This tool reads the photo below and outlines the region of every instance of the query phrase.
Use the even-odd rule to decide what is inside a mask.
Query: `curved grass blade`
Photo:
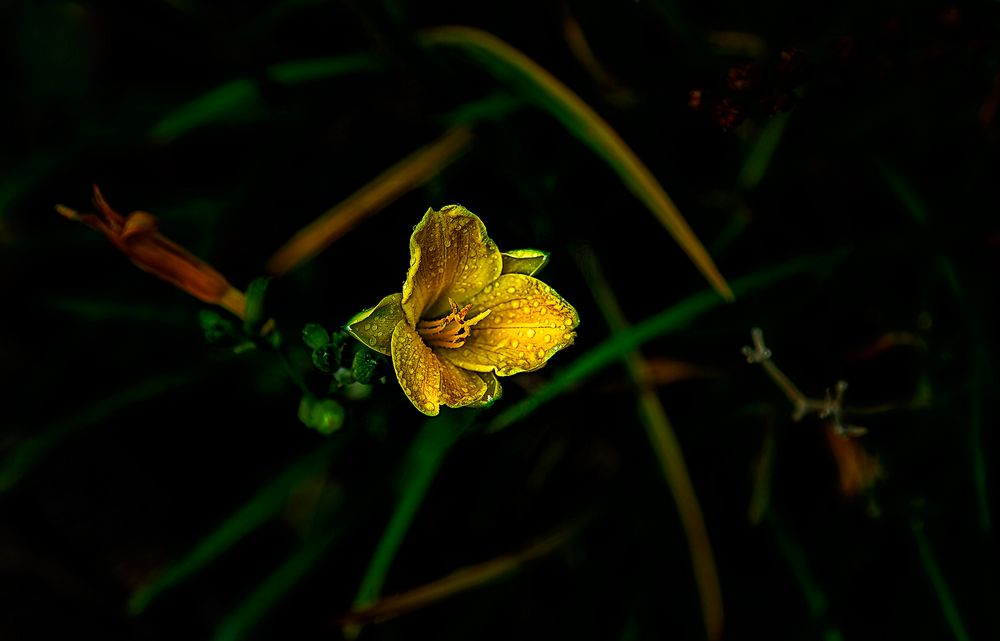
[[[162,117],[151,129],[150,137],[159,142],[168,142],[206,125],[228,122],[251,115],[264,107],[259,83],[251,78],[244,77],[230,80],[179,106]],[[378,61],[366,54],[353,54],[343,56],[294,60],[272,65],[265,70],[266,75],[275,83],[289,85],[379,69]]]
[[[702,291],[604,341],[563,369],[543,387],[519,402],[509,406],[498,414],[488,426],[487,431],[497,431],[523,419],[545,404],[605,367],[618,361],[622,352],[626,352],[653,338],[677,331],[687,326],[697,318],[723,303],[713,291]],[[827,255],[798,258],[759,271],[733,281],[733,289],[737,294],[745,295],[805,272],[827,268],[843,259],[849,252],[842,250]]]
[[[234,610],[225,617],[215,630],[213,641],[237,641],[250,635],[264,616],[320,561],[340,535],[346,524],[347,519],[341,519],[337,525],[328,528],[327,532],[314,536],[309,540],[273,572]]]
[[[355,73],[380,70],[381,66],[375,58],[366,53],[360,53],[341,56],[301,59],[270,65],[266,70],[267,77],[278,84],[292,85]]]
[[[519,551],[501,556],[482,563],[460,569],[441,578],[413,589],[381,599],[365,607],[353,610],[338,621],[341,626],[348,626],[391,619],[430,605],[462,592],[481,586],[517,571],[526,563],[550,554],[569,540],[577,531],[577,526],[568,526],[534,542]]]
[[[238,78],[223,84],[180,106],[159,120],[151,129],[150,136],[155,140],[161,142],[169,142],[193,130],[209,124],[228,121],[233,118],[261,108],[261,99],[257,83],[248,78]]]
[[[400,546],[427,492],[445,457],[464,429],[470,425],[478,412],[471,410],[452,412],[427,420],[411,445],[402,464],[402,474],[400,480],[400,494],[390,519],[376,547],[353,603],[353,609],[361,609],[376,601]],[[354,638],[360,630],[357,626],[349,626],[345,631],[345,637]]]
[[[808,560],[805,552],[792,537],[780,518],[772,511],[766,511],[765,519],[770,527],[779,550],[784,557],[797,582],[804,598],[811,616],[817,623],[823,627],[823,641],[843,641],[843,637],[838,628],[829,622],[829,600],[820,586],[815,580],[809,567]]]
[[[615,171],[628,187],[656,216],[718,293],[726,300],[733,300],[733,292],[707,252],[677,208],[649,169],[609,124],[569,88],[532,60],[497,37],[478,29],[460,26],[448,26],[425,30],[421,35],[421,42],[427,46],[450,46],[459,48],[479,62],[498,79],[509,84],[519,93],[553,115],[572,134],[589,147]]]
[[[746,158],[738,177],[738,182],[743,189],[750,190],[756,188],[766,173],[783,135],[789,115],[788,113],[782,113],[772,117],[758,136]]]
[[[76,410],[34,436],[29,437],[16,444],[0,464],[0,495],[13,488],[24,475],[43,458],[48,451],[70,439],[86,428],[103,422],[127,408],[145,402],[170,391],[194,382],[206,376],[209,368],[202,366],[188,370],[153,376],[134,385],[118,391],[103,399],[99,400],[87,407]]]
[[[940,605],[948,625],[956,641],[971,641],[960,614],[954,596],[946,581],[936,560],[928,538],[921,523],[913,522],[911,528],[920,559]]]
[[[231,547],[243,537],[280,511],[286,504],[291,491],[306,478],[324,468],[341,440],[334,440],[326,443],[308,455],[300,459],[273,480],[214,530],[199,541],[191,551],[168,568],[153,581],[138,588],[129,600],[129,611],[133,614],[140,614],[161,594],[193,576]]]
[[[724,614],[721,589],[715,559],[701,507],[688,472],[682,449],[661,401],[646,376],[647,365],[637,348],[620,354],[639,397],[638,409],[649,439],[675,503],[687,539],[695,579],[700,599],[706,635],[710,641],[716,641],[722,637]],[[629,325],[611,287],[592,252],[581,250],[574,254],[613,337],[629,330]]]
[[[273,275],[282,275],[311,259],[367,217],[379,211],[408,191],[422,184],[435,175],[468,147],[474,137],[471,130],[464,126],[454,126],[440,138],[410,155],[383,172],[362,188],[300,230],[267,261],[266,271]]]

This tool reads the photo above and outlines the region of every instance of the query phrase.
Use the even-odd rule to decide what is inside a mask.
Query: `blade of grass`
[[[448,26],[425,30],[421,35],[422,44],[431,47],[443,45],[458,48],[479,62],[500,81],[509,83],[513,89],[551,114],[572,134],[589,147],[615,171],[628,187],[660,221],[719,294],[726,300],[732,300],[733,293],[711,258],[675,205],[648,168],[610,125],[569,88],[532,60],[497,37],[478,29],[459,26]]]
[[[454,126],[440,138],[410,155],[380,174],[373,180],[299,231],[277,251],[267,262],[266,271],[273,275],[285,274],[301,264],[311,259],[367,217],[379,211],[405,193],[422,184],[438,173],[469,146],[473,138],[471,130],[464,126]]]
[[[349,520],[341,518],[332,525],[328,525],[321,531],[309,537],[302,546],[270,575],[258,585],[256,589],[219,623],[213,637],[213,641],[238,641],[253,632],[265,615],[305,577],[327,553],[333,543],[338,539]],[[339,504],[329,509],[323,520],[332,523],[336,512],[340,511]]]
[[[789,113],[782,113],[773,117],[759,134],[746,159],[738,177],[739,185],[747,190],[752,190],[758,185],[765,175],[782,137],[789,117]]]
[[[530,544],[519,551],[498,557],[482,563],[460,569],[434,581],[410,590],[381,599],[365,607],[353,610],[338,621],[339,625],[346,626],[387,620],[427,606],[451,597],[458,593],[479,587],[516,571],[529,562],[549,554],[560,547],[575,534],[578,529],[575,525],[563,528]]]
[[[714,292],[706,290],[690,296],[671,307],[602,342],[561,370],[542,387],[529,396],[498,413],[487,427],[488,431],[495,432],[523,419],[542,406],[607,366],[618,361],[622,352],[626,352],[654,338],[680,330],[702,315],[720,306],[722,302]],[[846,257],[848,251],[842,250],[827,255],[799,258],[767,268],[733,281],[733,289],[737,294],[746,295],[808,271],[828,268]]]
[[[981,532],[988,534],[992,531],[992,517],[988,488],[988,468],[982,428],[983,397],[993,386],[993,367],[988,350],[981,348],[989,343],[979,309],[972,304],[963,284],[954,260],[943,251],[939,250],[936,258],[940,269],[953,294],[956,303],[963,312],[962,317],[966,324],[970,360],[974,365],[969,387],[969,403],[970,419],[969,442],[973,483],[975,488]],[[885,181],[904,209],[918,225],[926,227],[932,221],[930,207],[908,179],[884,159],[876,159],[873,166]]]
[[[620,354],[639,396],[639,411],[649,439],[675,503],[687,540],[695,579],[698,590],[707,640],[714,641],[721,639],[724,619],[721,590],[715,560],[701,508],[688,472],[680,444],[658,395],[645,377],[646,364],[637,348]],[[612,289],[592,252],[580,249],[574,256],[611,331],[612,338],[629,330],[629,324]]]
[[[828,622],[828,599],[823,591],[812,575],[805,552],[792,537],[780,518],[773,511],[767,510],[765,519],[772,531],[778,548],[784,557],[795,578],[804,597],[810,614],[815,621],[822,626],[825,641],[841,641],[843,637],[837,628]]]
[[[87,407],[78,409],[70,413],[66,417],[39,431],[37,435],[25,439],[16,444],[0,464],[0,494],[12,489],[32,467],[36,465],[50,449],[64,443],[86,428],[106,422],[111,417],[131,406],[138,405],[178,388],[192,383],[206,376],[210,369],[202,365],[195,368],[153,376],[129,387],[119,390]]]
[[[374,551],[353,603],[353,609],[361,609],[376,601],[400,546],[422,502],[446,455],[457,440],[462,431],[471,424],[478,412],[466,410],[461,412],[452,412],[426,421],[411,445],[402,464],[400,494],[389,521]],[[345,636],[352,638],[360,632],[360,627],[350,625],[345,631]]]
[[[971,641],[964,625],[955,600],[949,587],[936,561],[924,528],[920,523],[914,522],[911,527],[919,557],[940,605],[949,627],[956,641]]]
[[[227,121],[235,117],[261,107],[261,100],[257,84],[249,78],[238,78],[221,85],[171,111],[157,122],[150,131],[150,138],[160,142],[169,142],[193,130],[212,123]]]
[[[230,121],[264,107],[259,83],[251,78],[244,77],[230,80],[179,106],[162,117],[150,130],[150,138],[160,142],[169,142],[198,128],[211,124]],[[265,73],[269,79],[278,84],[290,85],[379,69],[379,63],[368,54],[361,53],[342,56],[294,60],[275,64],[266,68]]]
[[[129,612],[134,615],[140,614],[164,592],[191,578],[249,533],[276,514],[286,505],[289,495],[302,480],[316,473],[325,466],[341,442],[340,440],[329,441],[306,456],[299,459],[274,479],[215,529],[200,540],[192,550],[167,568],[152,581],[138,588],[129,599]]]
[[[340,56],[294,60],[269,66],[266,70],[267,77],[276,83],[290,85],[319,80],[356,73],[379,70],[381,66],[377,60],[368,53],[359,53]]]

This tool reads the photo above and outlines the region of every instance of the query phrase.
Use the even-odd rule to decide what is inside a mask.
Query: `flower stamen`
[[[451,312],[440,319],[419,321],[416,326],[417,331],[421,336],[426,345],[433,348],[438,347],[452,349],[462,347],[470,336],[470,328],[488,316],[491,310],[488,309],[470,319],[466,320],[466,316],[471,308],[471,304],[459,309],[455,301],[450,298],[448,300],[451,307]]]

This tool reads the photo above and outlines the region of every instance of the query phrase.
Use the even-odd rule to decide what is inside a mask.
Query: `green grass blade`
[[[620,359],[621,355],[656,337],[674,332],[685,327],[702,315],[721,305],[723,301],[712,291],[706,290],[693,295],[673,306],[641,322],[601,343],[563,369],[549,381],[547,385],[521,401],[509,406],[495,417],[488,427],[488,431],[497,431],[523,419],[543,405],[559,396],[590,376]],[[827,268],[846,257],[846,251],[839,251],[827,255],[794,259],[762,270],[733,281],[733,291],[740,295],[746,295],[791,277],[813,270]]]
[[[716,561],[700,504],[688,471],[682,448],[664,407],[656,391],[645,379],[646,364],[639,349],[620,353],[638,397],[638,410],[652,448],[673,498],[686,536],[695,580],[702,608],[702,617],[708,641],[714,641],[723,637],[724,609]],[[611,285],[606,278],[595,255],[591,251],[581,250],[576,253],[576,259],[613,337],[628,330],[629,324]]]
[[[378,70],[382,67],[375,58],[366,53],[360,53],[341,56],[294,60],[269,66],[266,71],[268,77],[273,81],[279,84],[291,85],[320,80],[351,74]]]
[[[301,481],[324,467],[341,440],[334,440],[326,443],[308,455],[298,460],[273,480],[214,530],[206,536],[187,554],[169,567],[153,581],[138,588],[129,601],[129,609],[132,614],[140,614],[163,592],[192,577],[246,535],[277,513],[284,507],[291,492]]]
[[[309,540],[270,575],[233,611],[218,625],[212,641],[237,641],[248,636],[267,613],[283,597],[323,558],[333,542],[338,538],[342,528],[338,526],[330,529],[322,535],[318,535]]]
[[[238,78],[222,85],[198,97],[170,112],[152,127],[150,135],[153,139],[163,142],[173,140],[195,129],[211,124],[230,120],[260,106],[260,97],[257,84],[249,78]]]
[[[947,583],[936,561],[927,536],[922,525],[914,522],[911,527],[919,557],[940,605],[949,627],[956,641],[971,641],[964,625],[955,600]]]
[[[464,429],[470,425],[478,413],[469,409],[451,412],[426,421],[410,447],[403,462],[399,497],[389,521],[376,547],[353,603],[353,608],[358,609],[376,601],[400,546],[427,492],[445,457]],[[357,633],[357,629],[348,628],[345,634],[352,635]]]
[[[789,113],[783,113],[773,117],[764,128],[751,148],[738,177],[739,185],[747,190],[752,190],[758,185],[765,175],[782,137],[789,117]]]
[[[814,620],[823,626],[823,633],[825,641],[841,641],[843,637],[837,628],[827,623],[829,602],[824,592],[812,575],[805,552],[793,538],[781,520],[773,512],[767,511],[765,518],[774,536],[778,549],[784,557],[805,599],[810,614]]]
[[[424,31],[420,40],[427,46],[450,46],[458,48],[480,63],[500,81],[508,84],[519,94],[532,101],[555,117],[568,131],[591,149],[615,171],[627,186],[659,220],[709,282],[724,299],[732,300],[732,291],[704,247],[678,209],[649,169],[609,124],[569,88],[521,52],[489,33],[471,27],[447,26]]]

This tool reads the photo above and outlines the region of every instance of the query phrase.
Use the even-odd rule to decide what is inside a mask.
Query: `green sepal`
[[[266,277],[260,277],[253,280],[247,288],[246,295],[246,304],[244,318],[244,329],[250,334],[257,334],[266,319],[264,317],[264,300],[270,279]]]
[[[396,293],[385,297],[374,307],[363,311],[351,318],[347,323],[344,328],[348,333],[368,347],[384,355],[390,355],[390,344],[393,330],[398,323],[403,320],[403,313],[401,305],[402,293]]]

